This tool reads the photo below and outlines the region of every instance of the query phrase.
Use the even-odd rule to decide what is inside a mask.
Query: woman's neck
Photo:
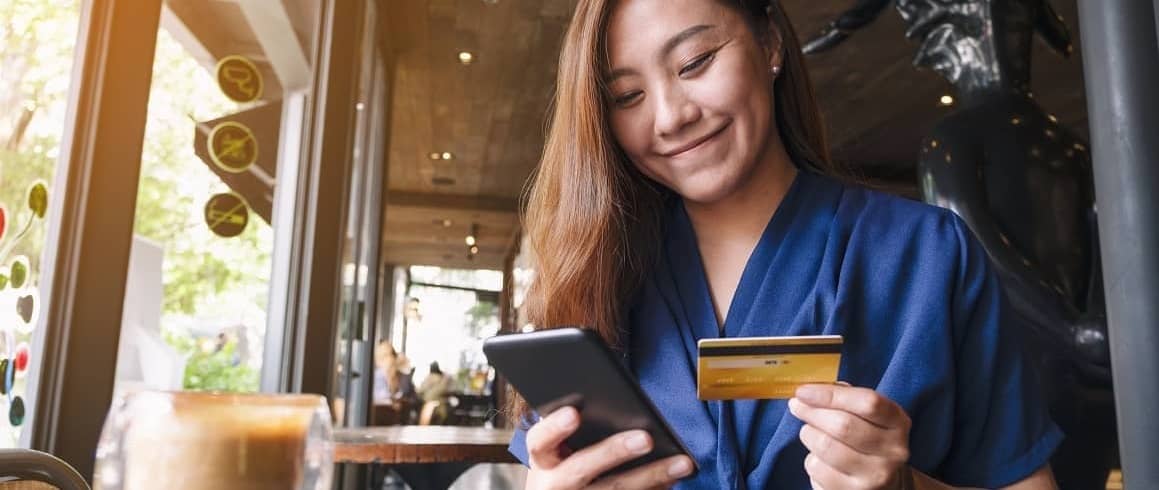
[[[748,260],[768,223],[788,191],[797,171],[777,138],[772,142],[768,157],[761,160],[748,176],[743,177],[741,186],[724,199],[711,203],[700,203],[685,201],[685,207],[694,230],[719,328],[723,329],[730,305]]]
[[[778,139],[771,145],[769,158],[763,159],[743,181],[742,185],[726,198],[710,203],[700,203],[685,200],[684,204],[701,248],[721,242],[750,242],[755,245],[793,182],[797,171]]]

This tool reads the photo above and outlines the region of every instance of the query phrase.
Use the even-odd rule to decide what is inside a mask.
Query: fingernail
[[[788,402],[788,406],[790,413],[798,417],[803,407],[803,403],[796,398],[790,398]]]
[[[572,429],[578,422],[578,414],[573,408],[565,408],[560,410],[556,418],[556,425],[562,429]]]
[[[685,458],[680,458],[669,466],[668,471],[668,475],[673,478],[680,478],[686,476],[691,472],[692,466],[689,460]]]
[[[821,388],[813,385],[805,385],[797,388],[795,395],[799,401],[809,404],[818,404],[823,402],[823,394]]]
[[[804,462],[805,469],[811,473],[815,468],[818,460],[816,456],[811,453],[806,455]]]
[[[648,436],[642,433],[631,435],[625,442],[625,447],[630,451],[634,453],[646,453],[649,449],[649,440]]]

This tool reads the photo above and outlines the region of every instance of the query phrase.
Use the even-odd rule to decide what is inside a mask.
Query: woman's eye
[[[701,55],[682,67],[679,72],[679,76],[683,76],[692,73],[707,65],[715,57],[715,51]]]
[[[613,99],[614,104],[620,107],[623,107],[629,105],[638,99],[642,92],[636,91],[625,93],[625,94],[615,96]]]

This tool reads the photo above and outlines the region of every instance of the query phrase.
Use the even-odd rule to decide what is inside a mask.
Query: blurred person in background
[[[405,355],[397,353],[393,346],[387,340],[379,343],[375,350],[375,365],[373,399],[376,404],[390,403],[395,400],[405,400],[414,398],[413,375],[413,368]]]

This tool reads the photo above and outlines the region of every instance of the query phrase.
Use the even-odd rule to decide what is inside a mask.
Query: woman
[[[447,397],[451,387],[451,379],[442,372],[438,362],[432,362],[429,367],[429,374],[420,385],[417,391],[417,394],[423,402],[440,401]]]
[[[865,190],[833,179],[816,106],[794,32],[776,2],[749,0],[580,0],[561,54],[555,110],[543,160],[531,191],[526,224],[537,258],[537,278],[529,297],[531,318],[536,325],[587,324],[620,350],[649,396],[692,453],[700,470],[690,478],[691,462],[681,455],[600,480],[601,473],[650,450],[652,442],[643,433],[622,433],[575,453],[562,444],[579,424],[579,414],[569,407],[547,415],[512,440],[511,451],[529,465],[528,488],[651,488],[677,484],[693,488],[945,488],[950,485],[995,488],[1054,488],[1047,460],[1061,437],[1034,391],[1006,321],[1002,295],[986,257],[961,221],[947,211]],[[696,399],[696,342],[699,337],[840,334],[846,341],[840,377],[849,384],[803,386],[792,400],[701,402]]]
[[[397,353],[392,344],[384,340],[376,346],[373,397],[375,403],[388,404],[396,400],[413,398],[413,384],[412,380],[413,370],[407,357]]]

